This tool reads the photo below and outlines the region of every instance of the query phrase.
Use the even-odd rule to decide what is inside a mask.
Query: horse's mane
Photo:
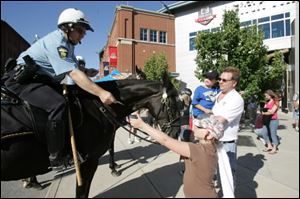
[[[140,95],[145,96],[149,96],[159,92],[162,90],[162,83],[158,81],[147,80],[129,79],[124,79],[122,80],[100,82],[95,83],[102,88],[112,93],[117,100],[125,101],[129,98],[130,98],[132,94],[136,95],[137,93]],[[76,95],[83,95],[86,97],[97,97],[80,88],[79,86],[75,85],[68,85],[68,91]]]

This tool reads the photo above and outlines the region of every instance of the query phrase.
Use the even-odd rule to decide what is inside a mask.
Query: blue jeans
[[[277,135],[277,131],[279,124],[279,120],[271,120],[269,125],[270,131],[272,142],[272,144],[277,146],[279,144]],[[270,142],[269,136],[268,134],[268,130],[266,126],[264,124],[263,129],[263,130],[262,134],[264,139],[267,143]]]
[[[224,148],[228,156],[230,165],[231,167],[233,178],[235,175],[236,168],[237,162],[237,152],[236,154],[237,149],[237,145],[234,141],[234,143],[223,143]]]
[[[263,128],[256,128],[254,131],[258,137],[259,137],[263,138],[263,134],[264,130]]]

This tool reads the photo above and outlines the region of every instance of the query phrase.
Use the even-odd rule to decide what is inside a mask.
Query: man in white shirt
[[[220,76],[219,80],[219,84],[221,91],[216,98],[215,104],[212,110],[214,115],[223,118],[225,126],[224,127],[224,133],[223,137],[221,137],[219,141],[223,143],[223,146],[228,156],[233,176],[236,170],[237,156],[236,150],[237,146],[236,144],[238,136],[239,123],[244,109],[244,101],[240,94],[235,90],[238,84],[240,76],[240,69],[233,67],[229,67],[224,69],[224,70]]]

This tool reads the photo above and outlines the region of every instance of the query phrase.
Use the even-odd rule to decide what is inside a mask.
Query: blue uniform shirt
[[[193,108],[193,113],[194,117],[199,117],[199,115],[203,115],[204,113],[204,112],[194,106],[198,104],[208,109],[212,109],[216,99],[216,95],[220,92],[220,89],[218,88],[207,88],[203,86],[200,86],[195,90],[194,95],[192,102]]]
[[[58,29],[50,33],[44,37],[35,42],[32,46],[22,53],[17,60],[17,64],[24,64],[24,60],[22,58],[27,55],[28,55],[40,66],[37,72],[39,74],[50,76],[54,79],[58,78],[57,76],[60,75],[64,76],[65,73],[77,68],[77,62],[76,58],[74,54],[74,45],[70,43],[64,35],[62,30]],[[59,77],[58,81],[59,81],[63,78]]]

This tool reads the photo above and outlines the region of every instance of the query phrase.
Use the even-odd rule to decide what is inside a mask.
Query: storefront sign
[[[111,46],[109,46],[109,62],[111,67],[117,67],[117,47]]]
[[[217,16],[212,13],[212,9],[208,7],[205,8],[202,8],[198,13],[198,17],[195,21],[203,25],[207,25]]]

